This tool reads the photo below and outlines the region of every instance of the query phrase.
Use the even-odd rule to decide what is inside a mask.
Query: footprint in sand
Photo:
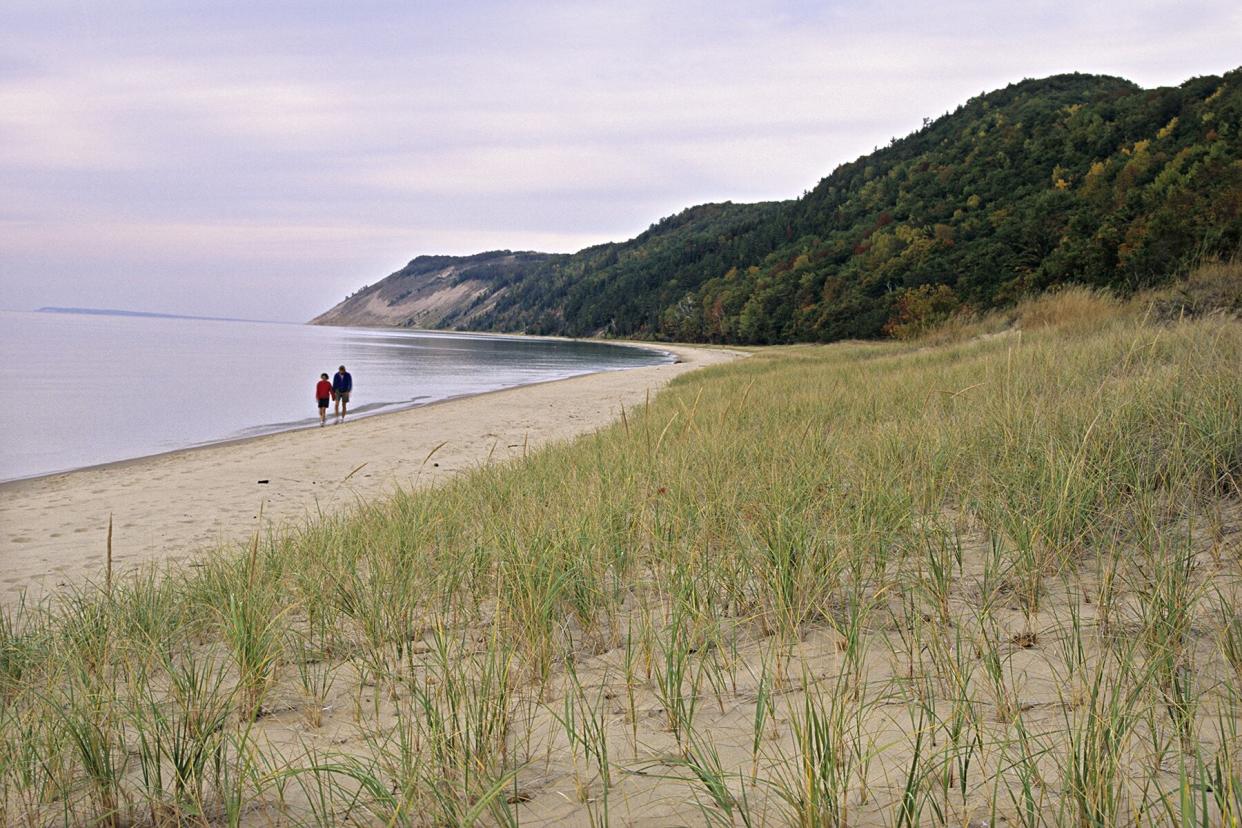
[[[29,543],[31,539],[25,536],[15,536],[10,538],[11,543]]]

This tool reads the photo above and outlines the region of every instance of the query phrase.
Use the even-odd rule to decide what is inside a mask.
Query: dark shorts
[[[350,392],[344,391],[346,392],[337,392],[337,397],[341,402],[348,403],[350,398]]]
[[[329,408],[330,398],[318,398],[317,400],[319,408],[324,409]]]

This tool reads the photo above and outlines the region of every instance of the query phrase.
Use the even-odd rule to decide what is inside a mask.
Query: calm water
[[[0,367],[5,372],[4,424],[0,431],[0,481],[33,476],[223,440],[318,425],[313,388],[321,372],[332,374],[344,363],[355,379],[349,416],[362,416],[506,387],[600,371],[616,370],[668,362],[672,357],[649,350],[586,342],[278,324],[45,313],[0,312]]]

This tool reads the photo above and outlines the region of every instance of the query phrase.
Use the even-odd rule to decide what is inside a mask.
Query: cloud
[[[213,314],[306,318],[328,300],[421,254],[503,247],[566,250],[639,232],[660,215],[703,200],[793,198],[836,167],[984,91],[1025,78],[1073,70],[1120,74],[1149,86],[1231,69],[1242,34],[1242,12],[1232,3],[1028,3],[698,2],[582,3],[310,2],[291,7],[238,1],[82,4],[52,0],[10,0],[0,12],[0,264],[10,305],[75,304],[80,293],[136,297],[144,309],[194,311],[222,277],[205,259],[271,282],[267,291],[235,291]]]

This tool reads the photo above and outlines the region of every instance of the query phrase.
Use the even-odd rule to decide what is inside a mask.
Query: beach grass
[[[1148,305],[1077,290],[1020,305],[1015,326],[992,321],[920,342],[781,347],[687,375],[613,426],[512,463],[484,466],[436,489],[401,492],[236,550],[217,550],[176,572],[121,572],[95,583],[0,615],[0,820],[7,824],[504,825],[539,824],[888,825],[1237,825],[1242,818],[1242,325],[1224,316],[1156,320]]]

